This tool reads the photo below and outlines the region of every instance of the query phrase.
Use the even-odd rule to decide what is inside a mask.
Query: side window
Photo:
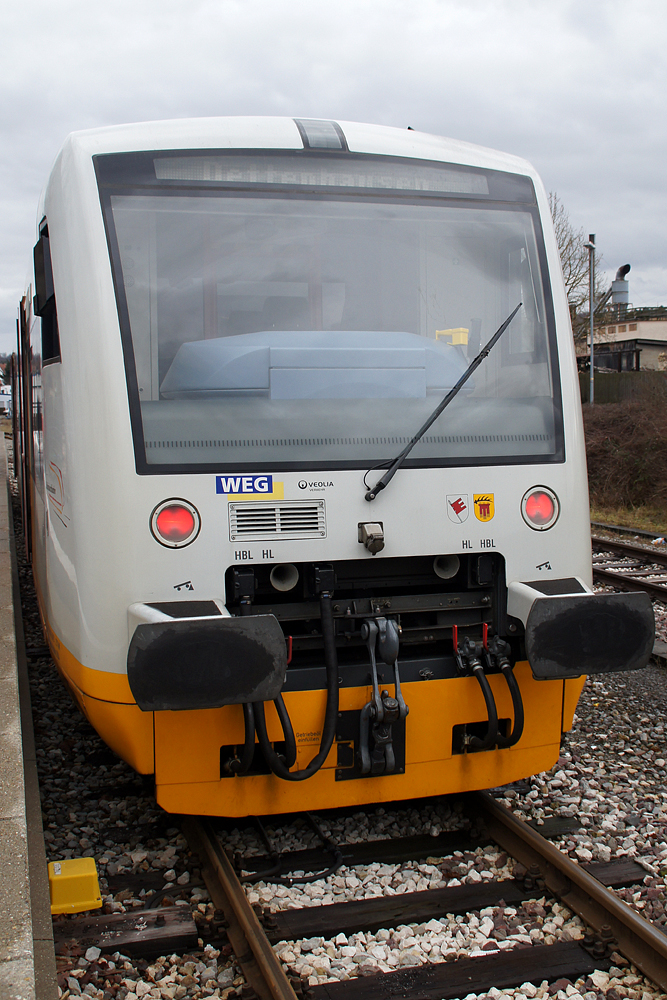
[[[39,239],[34,249],[35,293],[33,304],[34,312],[41,320],[41,333],[42,363],[56,362],[61,360],[56,304],[49,242],[48,227],[44,222],[40,229]]]

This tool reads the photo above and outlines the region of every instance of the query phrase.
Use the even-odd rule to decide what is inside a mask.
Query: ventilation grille
[[[230,540],[244,540],[268,540],[278,538],[318,538],[326,536],[326,513],[324,501],[302,502],[297,501],[276,503],[244,501],[240,503],[229,503]]]
[[[221,448],[225,449],[242,448],[299,448],[307,447],[318,448],[330,446],[351,446],[404,445],[412,441],[409,436],[395,435],[377,436],[322,437],[313,438],[245,439],[198,439],[144,440],[146,450],[152,452],[159,449],[170,450],[184,449],[190,451],[195,449]],[[425,444],[451,444],[549,442],[553,442],[553,435],[542,433],[505,433],[495,434],[425,435],[419,440]]]

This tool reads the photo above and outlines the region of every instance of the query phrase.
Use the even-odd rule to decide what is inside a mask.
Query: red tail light
[[[179,548],[189,544],[197,537],[201,524],[199,514],[193,505],[184,500],[174,498],[161,502],[153,511],[150,520],[150,525],[152,533],[158,542],[168,547]]]
[[[556,521],[559,515],[559,502],[555,493],[546,487],[534,487],[524,495],[521,505],[522,516],[528,525],[535,530],[545,530],[551,527]]]
[[[190,510],[178,505],[171,505],[160,511],[156,519],[157,530],[161,537],[168,541],[182,542],[192,534],[195,524],[195,519]]]

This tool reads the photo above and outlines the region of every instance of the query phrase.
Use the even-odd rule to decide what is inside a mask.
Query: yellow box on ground
[[[76,858],[48,863],[48,876],[52,914],[69,913],[76,913],[102,907],[97,870],[94,858]]]

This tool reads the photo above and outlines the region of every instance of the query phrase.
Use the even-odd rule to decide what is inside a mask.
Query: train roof
[[[193,118],[126,124],[71,133],[65,142],[62,152],[70,151],[75,155],[91,156],[107,153],[173,149],[263,149],[298,150],[304,148],[303,132],[296,122],[333,125],[341,131],[349,152],[404,157],[463,164],[536,176],[534,169],[527,161],[512,155],[461,141],[404,128],[325,119],[274,117],[230,117]]]

